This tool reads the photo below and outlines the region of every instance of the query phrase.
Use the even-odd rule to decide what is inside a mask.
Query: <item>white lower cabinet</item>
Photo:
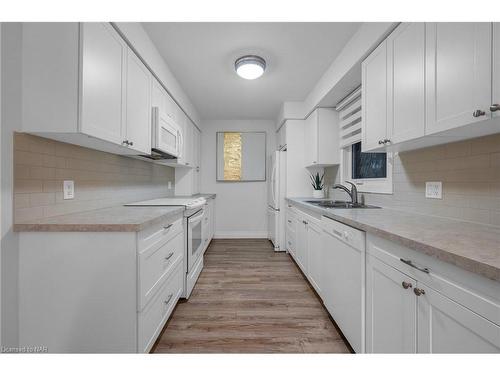
[[[295,219],[296,225],[296,243],[295,260],[297,264],[303,273],[307,275],[307,262],[308,258],[307,253],[307,226],[306,222],[301,215],[297,215]]]
[[[465,307],[441,294],[432,288],[422,283],[417,283],[419,288],[425,292],[418,297],[417,323],[418,331],[418,353],[498,353],[500,349],[500,327]]]
[[[308,261],[307,259],[308,269],[307,275],[311,284],[318,294],[321,295],[321,286],[323,269],[322,236],[322,230],[319,225],[309,220],[307,226],[307,253]]]
[[[500,295],[498,282],[486,279],[430,257],[368,234],[367,239],[366,286],[366,350],[370,353],[500,353]]]
[[[319,215],[308,211],[297,205],[289,204],[287,211],[286,239],[288,251],[323,301],[325,306],[356,352],[379,353],[500,353],[500,284],[447,263],[368,233],[353,247],[331,240],[329,231],[342,236],[341,223],[323,217],[323,227],[317,223]],[[366,258],[357,249],[364,248],[366,244]],[[345,241],[354,236],[344,234]],[[325,227],[327,221],[330,228]]]
[[[166,219],[139,232],[20,232],[19,237],[19,345],[28,347],[45,345],[50,353],[137,353],[149,352],[181,295],[183,288],[185,246],[183,218],[180,212],[176,217]]]
[[[371,353],[416,353],[416,296],[411,288],[416,285],[416,281],[403,273],[389,266],[372,256],[368,256],[366,262],[366,352]]]
[[[168,280],[162,286],[158,293],[148,305],[139,313],[138,340],[138,352],[145,353],[149,352],[155,342],[163,327],[173,310],[182,292],[183,284],[182,261],[176,268]]]

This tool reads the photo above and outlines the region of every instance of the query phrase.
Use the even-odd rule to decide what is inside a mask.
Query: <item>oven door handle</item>
[[[192,216],[188,219],[188,223],[191,224],[196,224],[197,222],[201,222],[203,218],[204,214],[204,210],[202,208],[199,213],[193,216]]]

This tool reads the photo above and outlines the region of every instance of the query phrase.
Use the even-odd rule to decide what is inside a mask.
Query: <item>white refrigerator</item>
[[[268,238],[273,244],[276,251],[286,251],[285,240],[285,214],[286,174],[286,151],[274,151],[268,158],[267,180],[268,182],[267,190],[268,196]]]

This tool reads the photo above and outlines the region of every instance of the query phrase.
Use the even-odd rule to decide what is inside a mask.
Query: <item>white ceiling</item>
[[[172,71],[203,119],[275,119],[283,101],[302,101],[359,27],[361,23],[143,23],[144,27]],[[260,78],[252,81],[244,80],[236,75],[234,69],[234,61],[239,57],[247,54],[256,54],[262,56],[267,62],[266,73]]]

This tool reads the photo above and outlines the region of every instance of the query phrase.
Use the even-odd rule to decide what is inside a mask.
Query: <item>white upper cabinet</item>
[[[491,73],[492,43],[492,23],[427,23],[426,28],[426,99],[427,113],[426,134],[431,134],[477,122],[489,118],[489,108],[491,101],[492,78]]]
[[[500,117],[500,23],[493,23],[493,82],[492,93],[493,95],[491,104],[490,109],[493,117]]]
[[[127,62],[127,46],[115,30],[107,23],[82,23],[82,47],[81,104],[81,132],[117,144],[122,144],[125,140],[125,128],[124,124],[125,114],[125,66]]]
[[[387,110],[387,42],[385,39],[363,62],[362,65],[362,147],[363,151],[376,149],[381,147],[382,142],[387,141],[387,123],[388,121]]]
[[[392,143],[398,143],[424,136],[425,127],[425,23],[402,23],[387,39],[387,62],[388,66],[387,81],[387,102],[388,106],[387,119],[387,139]]]
[[[484,121],[500,115],[500,107],[493,106],[500,101],[499,66],[500,54],[498,44],[500,33],[498,25],[487,23],[402,23],[362,62],[362,146],[364,152],[403,151],[500,132],[500,127],[492,121]]]
[[[151,74],[142,62],[127,45],[110,23],[25,23],[23,27],[23,63],[22,67],[23,83],[23,131],[69,143],[113,153],[126,155],[149,154],[151,138]]]
[[[305,135],[304,139],[305,145],[305,166],[320,166],[335,165],[340,163],[339,138],[339,133],[338,114],[335,110],[327,108],[318,108],[311,113],[305,121]]]
[[[151,150],[151,83],[152,77],[150,72],[134,53],[129,50],[127,62],[127,77],[126,81],[127,85],[126,96],[126,142],[129,147],[143,153],[149,153]]]

